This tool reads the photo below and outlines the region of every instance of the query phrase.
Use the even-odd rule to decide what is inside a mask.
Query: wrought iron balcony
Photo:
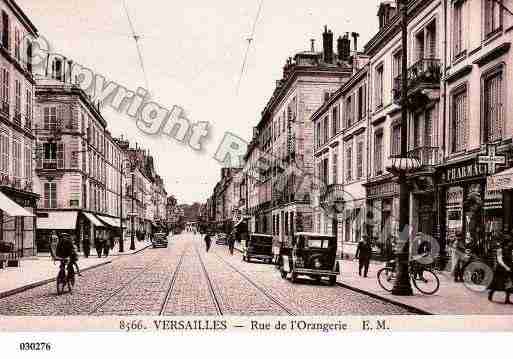
[[[441,64],[439,59],[430,58],[426,58],[418,61],[408,68],[407,84],[408,92],[408,97],[424,89],[434,89],[440,87],[441,73]],[[393,99],[397,104],[401,98],[401,75],[393,79]]]
[[[438,147],[422,146],[424,147],[419,147],[409,151],[406,156],[409,158],[414,158],[418,160],[421,164],[421,168],[431,167],[440,164],[442,160],[442,155],[440,150]]]
[[[14,123],[21,127],[21,114],[20,112],[16,110],[14,114],[13,121],[14,119]]]
[[[345,201],[344,194],[344,185],[340,184],[331,184],[325,187],[321,187],[320,202],[323,203],[329,203],[333,204],[335,202],[341,201]]]

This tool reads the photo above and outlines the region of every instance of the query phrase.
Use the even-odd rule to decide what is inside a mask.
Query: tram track
[[[165,297],[163,303],[159,312],[159,316],[163,316],[174,289],[178,275],[180,272],[185,256],[187,252],[190,247],[190,245],[185,248],[180,256],[180,258],[176,268],[174,272]]]
[[[246,274],[227,261],[218,254],[213,252],[220,262],[224,263],[225,265],[229,267],[235,272],[243,278],[255,288],[260,293],[276,305],[282,310],[290,316],[296,316],[297,314],[286,306],[280,301],[273,296],[265,289],[260,285],[253,280]]]
[[[93,310],[92,310],[87,314],[92,315],[97,312],[109,302],[117,295],[120,293],[129,286],[142,275],[152,268],[153,266],[157,264],[163,260],[163,258],[160,258],[148,264],[143,267],[140,272],[135,275],[124,285],[117,289],[110,295],[105,299],[100,302],[100,304],[96,305]]]
[[[214,286],[206,268],[205,264],[200,254],[196,245],[194,245],[194,248],[197,255],[199,259],[207,284],[207,285],[211,298],[216,310],[216,314],[219,316],[223,316],[223,311],[220,302],[214,289]]]

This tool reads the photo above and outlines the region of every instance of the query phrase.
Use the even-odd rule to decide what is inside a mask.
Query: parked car
[[[168,238],[166,234],[167,233],[160,232],[162,233],[155,233],[152,240],[152,244],[153,248],[161,247],[166,248],[168,247]]]
[[[220,232],[222,233],[217,233],[215,236],[215,243],[219,245],[226,245],[227,243],[227,237],[226,233]]]
[[[339,271],[338,264],[336,260],[337,240],[335,236],[327,235],[317,233],[299,232],[293,236],[292,246],[282,248],[280,255],[280,272],[283,279],[290,275],[290,279],[294,284],[297,280],[298,276],[306,276],[320,282],[322,278],[327,278],[330,285],[336,284],[336,277]]]
[[[249,235],[247,240],[243,240],[241,243],[243,251],[242,260],[249,262],[253,259],[257,259],[261,260],[265,262],[272,263],[273,257],[273,236],[271,235],[254,233]]]

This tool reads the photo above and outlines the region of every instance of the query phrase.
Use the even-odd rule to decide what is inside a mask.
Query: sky
[[[346,32],[360,32],[359,47],[363,46],[378,29],[377,11],[380,0],[341,1],[325,0],[286,0],[274,1],[264,0],[248,55],[246,68],[238,91],[237,86],[247,45],[261,0],[216,1],[202,0],[125,0],[135,31],[139,37],[147,82],[152,99],[168,109],[176,105],[184,108],[191,122],[207,121],[210,125],[208,138],[204,143],[204,151],[197,152],[170,137],[160,135],[152,136],[142,133],[131,118],[107,107],[102,111],[110,131],[116,137],[121,135],[149,151],[155,157],[157,170],[164,180],[168,194],[173,194],[180,203],[205,202],[219,178],[221,166],[213,157],[225,133],[229,131],[249,141],[263,109],[274,89],[276,80],[281,78],[283,65],[288,57],[310,48],[310,39],[316,39],[316,49],[321,50],[324,24],[333,31],[335,39]],[[135,44],[122,0],[17,0],[19,4],[45,38],[49,41],[53,50],[134,91],[139,87],[146,87],[146,80],[139,62]]]

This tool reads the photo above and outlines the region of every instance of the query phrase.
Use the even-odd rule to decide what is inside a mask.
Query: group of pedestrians
[[[96,251],[98,258],[104,257],[108,257],[110,250],[114,248],[115,242],[114,237],[112,236],[107,237],[106,235],[97,235],[96,237],[95,235],[94,243]]]

